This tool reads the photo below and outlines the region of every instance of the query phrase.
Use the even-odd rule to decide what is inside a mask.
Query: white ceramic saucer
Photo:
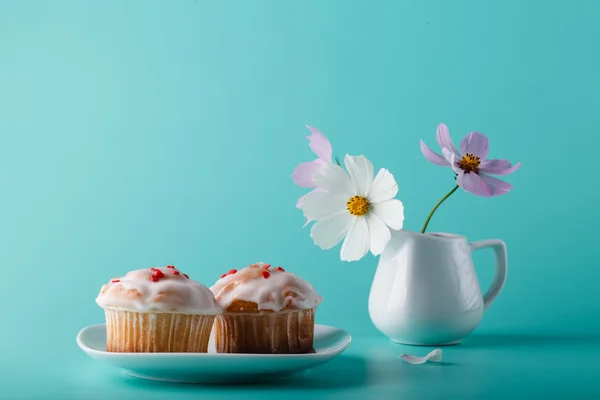
[[[244,354],[222,354],[216,353],[211,343],[208,353],[112,353],[106,351],[106,324],[90,325],[81,330],[77,336],[77,343],[82,350],[95,359],[122,369],[125,373],[139,378],[171,382],[190,383],[248,383],[291,378],[300,375],[308,369],[325,363],[342,353],[351,341],[350,335],[342,329],[323,325],[315,325],[314,348],[316,353],[285,355]]]

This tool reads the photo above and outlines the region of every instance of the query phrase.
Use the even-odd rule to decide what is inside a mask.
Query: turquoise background
[[[3,304],[0,335],[0,398],[19,398],[104,398],[109,396],[159,398],[167,393],[197,398],[199,393],[226,398],[248,391],[265,396],[321,395],[396,396],[450,394],[499,396],[534,391],[599,394],[592,382],[600,367],[588,354],[599,349],[600,301],[597,295],[600,259],[596,242],[599,219],[597,177],[599,74],[600,3],[593,1],[323,1],[4,1],[0,3],[0,252],[4,271],[0,293]],[[468,131],[477,130],[491,137],[491,157],[523,162],[522,168],[507,178],[516,188],[505,196],[486,200],[460,191],[436,213],[429,230],[462,233],[472,240],[502,238],[510,251],[508,283],[469,343],[447,350],[461,368],[407,368],[394,358],[406,349],[390,343],[371,326],[366,300],[378,259],[370,255],[355,263],[340,262],[338,249],[324,252],[314,245],[295,202],[304,192],[289,178],[296,164],[312,159],[304,123],[318,127],[331,139],[335,155],[363,154],[395,175],[405,207],[405,228],[418,231],[434,203],[454,185],[452,173],[427,162],[419,151],[419,138],[436,150],[435,127],[444,121],[457,144]],[[334,361],[315,375],[331,377],[290,386],[243,389],[181,387],[134,381],[85,357],[75,345],[75,335],[83,326],[104,321],[94,299],[102,283],[131,269],[173,264],[209,286],[226,270],[260,260],[279,264],[311,281],[325,298],[317,322],[346,328],[355,338],[345,361]],[[474,257],[484,288],[493,274],[490,253]],[[554,370],[551,349],[570,361]]]

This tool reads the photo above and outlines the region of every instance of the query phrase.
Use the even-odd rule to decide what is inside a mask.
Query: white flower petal
[[[402,229],[404,218],[404,208],[402,202],[396,199],[393,199],[382,202],[373,204],[371,206],[372,211],[380,218],[382,219],[384,223],[392,229],[397,230]]]
[[[355,261],[359,260],[366,255],[369,250],[370,243],[368,226],[365,217],[355,217],[342,246],[340,254],[343,261]]]
[[[311,237],[316,245],[325,250],[329,249],[335,246],[346,236],[355,217],[353,217],[348,211],[342,211],[314,224],[311,229]]]
[[[346,201],[356,194],[352,180],[343,168],[336,164],[330,163],[325,163],[315,174],[313,177],[313,181],[317,187],[320,187],[328,192],[339,195],[346,199]]]
[[[321,191],[310,191],[304,198],[299,208],[304,212],[305,219],[319,221],[346,209],[346,203],[347,199],[341,197],[333,194]]]
[[[357,190],[357,195],[366,197],[368,194],[373,182],[374,172],[373,164],[364,156],[354,156],[346,155],[344,162],[347,170]]]
[[[378,216],[373,213],[369,213],[364,217],[366,218],[369,230],[370,242],[370,250],[372,254],[376,256],[381,254],[391,238],[391,234],[388,228],[382,220]]]
[[[296,206],[297,208],[301,209],[303,203],[306,196],[306,194],[298,199]],[[310,192],[308,193],[315,192],[319,192],[323,193],[325,191],[322,189],[317,187]],[[312,221],[311,219],[307,219],[304,225],[303,224],[303,228],[310,224]]]
[[[398,191],[398,186],[392,174],[386,169],[380,169],[378,173],[373,182],[371,189],[369,193],[368,198],[371,203],[377,203],[391,199],[395,197]]]

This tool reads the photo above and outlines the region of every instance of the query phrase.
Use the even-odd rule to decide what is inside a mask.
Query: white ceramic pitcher
[[[369,312],[372,321],[377,328],[394,342],[416,345],[446,345],[458,343],[477,327],[484,312],[501,291],[505,283],[507,275],[507,257],[505,243],[499,240],[488,240],[469,243],[465,237],[456,235],[439,233],[424,234],[407,231],[394,231],[390,241],[380,258],[369,296]],[[471,251],[490,247],[495,252],[495,275],[491,286],[486,293],[482,295],[471,257]]]

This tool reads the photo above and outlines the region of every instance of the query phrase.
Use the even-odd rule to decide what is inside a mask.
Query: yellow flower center
[[[348,200],[347,204],[347,208],[349,212],[353,215],[358,216],[363,216],[368,212],[369,208],[369,204],[368,200],[364,197],[360,196],[354,196]]]
[[[474,155],[470,153],[466,153],[458,163],[459,167],[466,172],[476,172],[480,164],[480,158],[475,156]]]

